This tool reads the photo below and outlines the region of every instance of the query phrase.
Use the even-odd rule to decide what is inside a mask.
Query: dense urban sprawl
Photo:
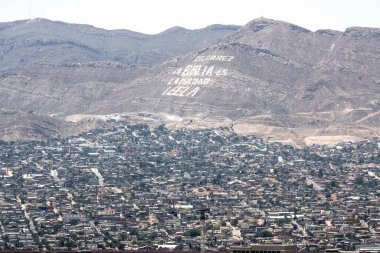
[[[315,146],[299,148],[272,142],[253,136],[238,136],[227,128],[199,130],[170,130],[162,126],[153,129],[143,124],[130,125],[126,122],[109,121],[111,128],[96,130],[75,137],[45,141],[15,142],[0,142],[0,249],[111,249],[199,249],[203,230],[206,248],[223,250],[234,245],[248,245],[252,243],[282,243],[297,244],[301,250],[322,250],[331,246],[347,250],[354,249],[355,245],[376,243],[380,242],[380,143],[378,139],[332,146]],[[206,212],[204,227],[200,218],[202,212]]]

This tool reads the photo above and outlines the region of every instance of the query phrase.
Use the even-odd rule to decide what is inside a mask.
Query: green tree
[[[139,234],[137,229],[135,228],[130,228],[129,232],[131,236],[132,235],[138,236]]]
[[[185,236],[196,237],[201,235],[201,231],[200,229],[192,228],[194,229],[187,230],[184,234]]]
[[[14,245],[16,248],[22,248],[24,246],[23,243],[22,243],[18,241],[16,241]]]
[[[356,176],[356,177],[354,181],[355,184],[362,185],[364,184],[364,180],[363,176],[360,175]]]
[[[64,245],[70,249],[77,247],[77,243],[76,242],[72,240],[67,240],[69,241],[66,241]]]
[[[266,230],[263,230],[261,231],[257,234],[259,238],[260,237],[265,237],[263,238],[273,237],[273,235],[270,231]]]
[[[77,219],[72,219],[71,221],[70,219],[70,224],[74,226],[78,224],[79,222],[79,220]]]
[[[232,226],[236,226],[238,223],[237,219],[232,219],[230,222]]]
[[[318,171],[318,177],[321,178],[323,177],[323,170],[321,167]]]
[[[332,180],[330,183],[330,187],[334,188],[338,188],[339,187],[339,183],[335,180]]]

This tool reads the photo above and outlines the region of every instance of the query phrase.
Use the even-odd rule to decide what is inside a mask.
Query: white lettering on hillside
[[[200,89],[200,87],[181,86],[170,86],[161,94],[163,95],[174,96],[178,96],[182,97],[183,96],[190,97],[194,97]]]
[[[193,63],[202,62],[202,64],[195,64],[189,65],[175,69],[172,73],[173,77],[169,81],[167,84],[168,86],[162,94],[162,95],[184,97],[193,97],[200,91],[200,87],[210,84],[213,80],[213,77],[226,76],[228,75],[228,69],[220,68],[214,65],[206,65],[208,61],[228,62],[232,60],[235,56],[217,55],[208,55],[204,56],[197,56]]]
[[[197,56],[195,60],[193,61],[195,62],[212,61],[216,61],[229,62],[235,57],[233,56],[212,55],[208,55],[206,56]]]

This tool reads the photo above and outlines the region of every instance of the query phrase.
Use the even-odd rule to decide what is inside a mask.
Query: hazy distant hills
[[[44,19],[33,19],[0,24],[0,73],[37,63],[41,63],[57,65],[67,64],[84,63],[95,61],[113,61],[126,64],[145,65],[151,65],[163,62],[170,57],[206,47],[214,43],[218,39],[238,29],[238,26],[213,25],[202,29],[194,30],[189,30],[179,27],[175,27],[155,35],[150,35],[124,30],[106,30],[87,25],[72,24]]]
[[[289,23],[267,19],[257,19],[238,29],[234,26],[214,26],[194,31],[174,28],[157,35],[144,35],[126,31],[107,31],[88,26],[72,25],[44,20],[28,22],[22,21],[0,25],[0,34],[9,34],[0,38],[2,48],[8,44],[8,51],[1,49],[0,65],[5,72],[0,79],[0,107],[27,112],[32,110],[36,113],[62,119],[73,114],[143,113],[163,120],[172,127],[203,127],[228,126],[240,133],[254,133],[282,140],[300,140],[308,143],[337,141],[380,136],[380,28],[349,28],[345,31],[321,30],[313,32]],[[37,44],[28,49],[27,34],[31,30],[49,39],[65,36],[65,41],[75,41],[75,45],[68,43]],[[21,55],[19,59],[13,56],[10,64],[3,58],[7,55]],[[54,60],[48,53],[66,52]],[[53,33],[55,25],[66,32]],[[9,37],[17,38],[18,43],[11,44]],[[126,37],[135,42],[120,43]],[[12,26],[17,28],[15,33],[10,32]],[[145,41],[145,46],[135,41]],[[16,65],[21,60],[27,64]],[[113,54],[112,48],[117,49],[117,53]],[[33,41],[41,41],[36,37]]]

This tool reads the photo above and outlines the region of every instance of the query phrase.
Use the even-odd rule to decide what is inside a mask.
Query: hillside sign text
[[[230,62],[235,56],[217,55],[207,55],[205,56],[197,56],[194,61],[192,65],[189,65],[175,69],[172,73],[172,77],[167,84],[168,86],[162,94],[167,96],[190,97],[194,97],[200,91],[201,87],[210,84],[213,80],[214,77],[223,76],[227,76],[228,69],[219,68],[214,65],[206,65],[207,63],[218,62]]]

